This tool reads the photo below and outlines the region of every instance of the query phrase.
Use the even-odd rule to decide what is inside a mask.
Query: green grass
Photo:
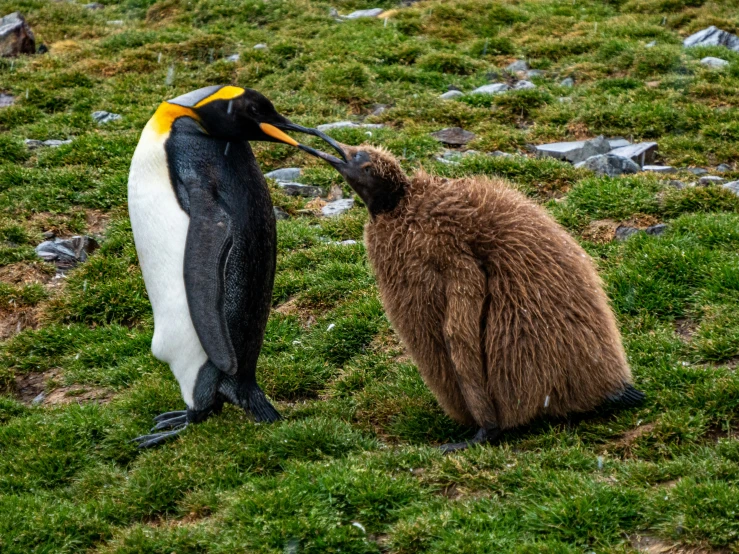
[[[21,10],[51,53],[0,61],[0,90],[17,96],[16,105],[0,109],[0,326],[7,337],[0,345],[0,552],[11,554],[76,552],[178,554],[252,552],[448,553],[624,553],[636,534],[702,552],[739,552],[739,372],[739,198],[717,186],[676,189],[662,175],[601,178],[556,161],[531,157],[526,145],[600,135],[659,141],[658,161],[681,167],[739,163],[739,54],[717,47],[682,50],[682,38],[711,24],[735,33],[739,3],[695,0],[602,1],[588,0],[425,0],[404,8],[389,0],[235,0],[104,0],[105,9],[91,12],[76,3],[33,0],[0,0],[0,15]],[[361,204],[343,217],[327,220],[306,213],[305,200],[286,197],[272,184],[273,201],[293,217],[278,224],[278,267],[270,319],[258,371],[259,380],[286,419],[274,425],[258,425],[231,407],[161,448],[139,453],[129,439],[147,431],[155,414],[182,406],[178,387],[168,368],[151,357],[152,318],[126,215],[127,168],[141,129],[160,101],[202,86],[227,83],[257,88],[297,123],[311,125],[368,115],[378,103],[390,108],[367,121],[386,124],[380,130],[342,129],[331,133],[338,141],[383,145],[399,157],[408,172],[420,168],[446,176],[500,176],[544,206],[593,254],[615,309],[638,387],[647,393],[647,403],[638,410],[565,421],[540,421],[507,434],[500,443],[444,457],[434,447],[472,435],[445,416],[401,347],[382,309],[361,238],[366,216]],[[102,232],[102,247],[61,283],[52,282],[32,251],[49,229],[61,235]],[[545,74],[534,79],[539,88],[486,98],[469,94],[448,102],[437,97],[451,84],[465,91],[504,77],[501,69],[520,57]],[[307,168],[301,180],[327,189],[343,182],[333,170],[285,145],[254,145],[263,170],[296,165]],[[469,148],[520,154],[512,158],[475,155],[449,166],[435,161],[442,148],[428,133],[456,124],[477,134]],[[637,235],[624,242],[590,243],[585,238],[592,222],[666,221],[669,230],[662,236]],[[17,385],[43,372],[51,377],[46,394],[68,394],[66,404],[21,402]],[[390,18],[336,23],[329,14],[379,6],[397,10]],[[27,150],[25,139],[73,139],[58,149]],[[122,114],[122,120],[96,127],[89,114],[97,109]],[[697,62],[710,54],[730,61],[727,70],[709,71]],[[558,85],[568,75],[577,80],[574,89]],[[684,170],[676,176],[686,182],[696,179]],[[223,59],[235,52],[242,56],[236,64]]]

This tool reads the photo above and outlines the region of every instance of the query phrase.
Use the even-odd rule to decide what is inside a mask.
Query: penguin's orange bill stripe
[[[285,133],[276,127],[267,123],[260,123],[259,125],[262,131],[266,134],[280,141],[293,146],[299,146],[299,143],[293,139]]]

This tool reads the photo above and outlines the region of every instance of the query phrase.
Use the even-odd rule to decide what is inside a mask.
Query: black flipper
[[[229,375],[234,375],[238,367],[237,357],[233,346],[223,308],[224,300],[224,284],[225,268],[231,243],[230,221],[228,215],[219,205],[214,192],[201,187],[194,187],[189,191],[190,205],[190,219],[184,261],[184,278],[189,309],[194,326],[203,348],[211,362],[220,370]]]
[[[625,388],[621,391],[606,398],[605,407],[622,408],[629,408],[641,406],[644,402],[646,395],[632,386],[631,384],[626,384]]]

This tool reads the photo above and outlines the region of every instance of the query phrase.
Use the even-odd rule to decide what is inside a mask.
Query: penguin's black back
[[[223,279],[222,311],[237,361],[238,381],[251,383],[255,381],[255,369],[270,309],[276,262],[276,225],[269,191],[248,142],[229,142],[212,138],[204,133],[195,121],[189,118],[181,118],[175,121],[165,147],[170,171],[170,178],[181,207],[190,215],[191,209],[190,198],[193,187],[204,187],[216,197],[218,205],[227,215],[230,222],[229,250],[224,260]],[[186,269],[197,271],[191,264]]]

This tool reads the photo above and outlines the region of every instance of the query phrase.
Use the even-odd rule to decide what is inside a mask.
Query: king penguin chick
[[[154,315],[152,352],[157,359],[168,363],[178,382],[187,410],[157,415],[152,433],[135,439],[142,448],[153,446],[182,431],[188,423],[201,422],[228,401],[251,413],[257,421],[273,422],[280,417],[257,384],[255,372],[270,308],[276,261],[276,226],[269,191],[249,145],[249,140],[278,141],[298,147],[298,143],[279,129],[299,131],[325,137],[322,133],[295,125],[278,113],[269,100],[256,91],[230,86],[210,86],[162,103],[143,131],[131,163],[128,187],[129,213],[139,261]]]
[[[346,161],[300,146],[334,165],[367,206],[371,217],[365,228],[365,243],[386,312],[419,369],[421,375],[447,414],[459,422],[480,428],[473,441],[443,445],[441,450],[452,451],[495,439],[501,432],[527,423],[540,415],[557,416],[589,411],[603,404],[626,407],[640,404],[645,396],[634,388],[617,324],[589,255],[543,209],[498,179],[475,177],[452,180],[421,173],[406,177],[397,160],[387,151],[369,146],[343,147]]]

